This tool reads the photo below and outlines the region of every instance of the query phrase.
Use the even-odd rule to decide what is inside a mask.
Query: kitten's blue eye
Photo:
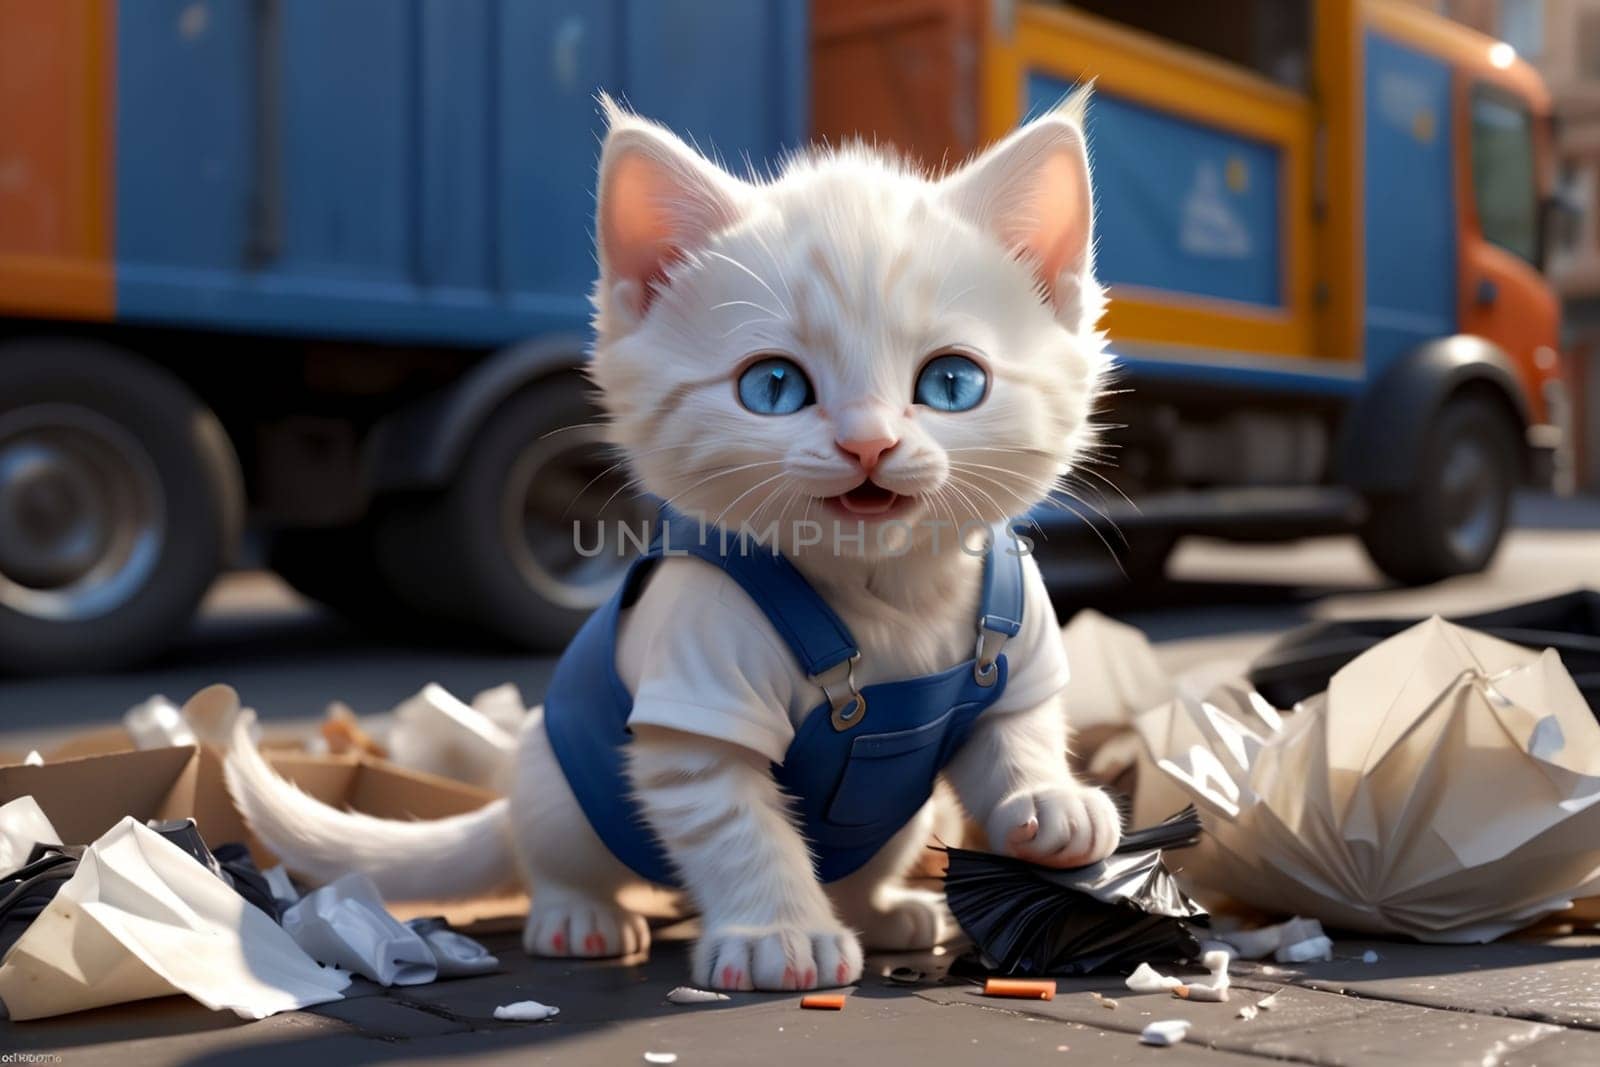
[[[983,400],[987,387],[987,374],[977,362],[965,356],[948,354],[939,356],[929,361],[920,372],[915,389],[915,401],[941,411],[958,412],[973,409]]]
[[[744,371],[738,382],[738,392],[741,403],[752,412],[765,415],[781,415],[790,414],[814,403],[812,388],[803,371],[792,361],[782,357],[770,357],[759,360]]]

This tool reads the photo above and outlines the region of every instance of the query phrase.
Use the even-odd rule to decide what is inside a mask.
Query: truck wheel
[[[243,492],[237,457],[215,416],[176,377],[111,346],[75,341],[17,341],[0,346],[0,669],[16,673],[96,670],[127,664],[155,654],[184,629],[195,607],[234,547],[243,518]]]
[[[1484,569],[1495,554],[1507,526],[1519,465],[1517,428],[1497,404],[1483,397],[1466,396],[1450,400],[1434,419],[1423,447],[1418,483],[1407,492],[1369,497],[1369,517],[1361,533],[1372,560],[1386,576],[1403,584],[1423,584]]]
[[[610,535],[602,552],[587,556],[578,550],[573,528],[580,523],[588,546],[593,544],[596,520],[628,522],[636,530],[655,510],[634,497],[618,458],[604,443],[583,380],[573,373],[544,381],[509,398],[483,423],[446,491],[392,507],[378,530],[378,562],[392,588],[417,608],[529,649],[558,651],[614,590],[630,562]]]

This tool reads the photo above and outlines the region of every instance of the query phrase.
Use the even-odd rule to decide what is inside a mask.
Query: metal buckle
[[[987,628],[980,628],[976,646],[973,672],[976,683],[986,688],[995,684],[998,675],[997,660],[1001,650],[1007,639],[1007,634]]]
[[[858,651],[849,659],[820,674],[811,676],[811,680],[824,690],[831,709],[831,722],[835,730],[842,732],[852,728],[860,723],[865,716],[866,702],[857,685],[854,675],[854,665],[861,658]]]

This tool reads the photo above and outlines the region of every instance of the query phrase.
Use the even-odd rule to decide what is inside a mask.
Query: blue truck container
[[[591,231],[602,90],[737,161],[761,167],[808,140],[809,4],[801,0],[66,0],[0,6],[0,57],[10,71],[0,117],[0,157],[21,156],[19,174],[44,176],[17,201],[0,202],[0,574],[0,670],[92,669],[153,653],[179,631],[248,520],[260,532],[269,563],[306,593],[376,622],[451,618],[526,645],[558,645],[610,587],[617,561],[586,561],[571,552],[570,514],[629,505],[597,437],[580,375],[594,272]]]

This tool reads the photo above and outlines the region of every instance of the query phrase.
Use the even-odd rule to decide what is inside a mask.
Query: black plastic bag
[[[1255,689],[1274,706],[1284,708],[1326,689],[1332,675],[1366,650],[1424,620],[1415,618],[1344,620],[1315,623],[1290,632],[1267,649],[1251,665],[1248,678]],[[1452,617],[1449,621],[1537,651],[1554,647],[1593,711],[1600,716],[1600,592],[1585,589],[1475,615]]]
[[[1160,851],[1194,845],[1200,834],[1200,818],[1192,806],[1159,825],[1127,834],[1114,854],[1098,864],[1072,869],[1055,869],[996,854],[949,848],[945,887],[950,910],[974,944],[975,957],[958,960],[952,970],[1027,977],[1071,975],[1130,970],[1143,961],[1168,961],[1198,958],[1200,950],[1191,923],[1207,924],[1206,912],[1181,892]]]

